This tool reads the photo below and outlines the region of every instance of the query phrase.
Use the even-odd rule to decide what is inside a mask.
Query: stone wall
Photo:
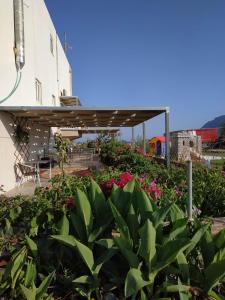
[[[171,153],[172,159],[179,161],[185,161],[189,160],[194,156],[199,157],[202,153],[202,146],[201,137],[196,135],[193,131],[193,133],[185,131],[180,131],[182,132],[177,132],[171,133]]]

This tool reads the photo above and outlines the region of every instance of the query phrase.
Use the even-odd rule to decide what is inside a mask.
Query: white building
[[[1,42],[0,51],[0,106],[51,106],[60,105],[60,96],[72,96],[72,71],[61,44],[47,9],[43,0],[0,0],[0,38]],[[6,113],[0,112],[0,185],[3,184],[5,191],[13,188],[18,180],[15,169],[16,163],[29,159],[35,159],[51,141],[51,131],[47,128],[41,128],[33,127],[32,123],[28,124],[22,120],[14,120]],[[15,136],[15,130],[18,125],[30,134],[29,143],[19,143]]]

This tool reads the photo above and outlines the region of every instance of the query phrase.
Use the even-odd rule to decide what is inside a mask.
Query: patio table
[[[38,160],[26,161],[25,164],[30,164],[35,165],[36,168],[38,173],[40,174],[40,164],[42,163],[46,164],[44,163],[49,163],[49,177],[51,180],[52,176],[52,161],[51,159],[47,159],[45,160]]]

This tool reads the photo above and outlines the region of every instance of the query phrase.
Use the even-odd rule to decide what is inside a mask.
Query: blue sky
[[[47,6],[61,40],[63,40],[63,32],[67,32],[68,40],[72,48],[67,54],[73,70],[73,94],[79,96],[85,106],[171,106],[171,130],[200,127],[207,121],[225,112],[225,0],[63,0],[45,0]],[[147,138],[164,132],[164,117],[162,116],[147,122]],[[130,138],[131,129],[123,131],[123,137]],[[136,133],[141,132],[138,127]]]

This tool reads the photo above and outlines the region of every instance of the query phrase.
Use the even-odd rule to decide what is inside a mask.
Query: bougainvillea
[[[106,196],[108,196],[110,195],[114,184],[122,188],[133,178],[133,175],[132,174],[128,172],[123,172],[119,177],[119,179],[112,178],[109,180],[102,182],[100,185]],[[140,187],[148,193],[151,197],[151,198],[155,200],[161,197],[161,191],[159,187],[157,185],[155,181],[149,182],[151,183],[146,182],[146,179],[144,174],[142,174],[138,179],[138,180],[141,184]]]

